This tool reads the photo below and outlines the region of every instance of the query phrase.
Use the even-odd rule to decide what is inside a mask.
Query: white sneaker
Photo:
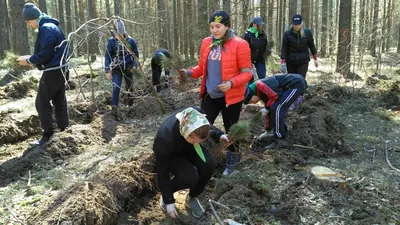
[[[226,176],[230,175],[233,171],[230,169],[226,167],[224,171],[223,172],[222,176]]]

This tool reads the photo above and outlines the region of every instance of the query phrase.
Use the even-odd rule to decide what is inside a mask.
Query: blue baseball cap
[[[293,16],[292,23],[294,25],[298,25],[302,23],[302,16],[299,14],[297,14]]]
[[[258,25],[264,25],[264,22],[263,22],[261,17],[256,16],[256,17],[253,18],[252,23],[254,23]]]

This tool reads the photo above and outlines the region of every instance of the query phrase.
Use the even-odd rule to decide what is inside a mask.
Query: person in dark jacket
[[[153,149],[156,159],[156,170],[158,183],[162,196],[160,204],[161,208],[168,213],[170,217],[175,218],[179,217],[175,204],[173,193],[179,190],[191,188],[186,198],[185,204],[187,208],[191,209],[194,217],[200,218],[205,212],[197,198],[203,191],[207,183],[210,179],[214,171],[215,166],[215,162],[208,150],[200,143],[210,135],[216,141],[222,140],[228,142],[228,136],[218,129],[210,125],[204,113],[198,108],[189,107],[173,113],[168,117],[164,121],[160,126],[154,140]],[[172,180],[170,175],[173,175]]]
[[[161,91],[160,81],[161,75],[162,70],[164,66],[164,60],[167,58],[171,58],[171,56],[167,49],[163,48],[159,49],[157,49],[153,55],[151,61],[152,76],[152,80],[153,86],[157,87],[156,88],[156,91],[159,92]],[[165,76],[169,76],[170,72],[170,68],[164,68],[165,72]]]
[[[129,46],[133,51],[137,58],[139,58],[139,54],[136,42],[133,38],[127,35],[123,21],[115,18],[114,24],[117,30],[114,32],[116,32],[108,41],[106,49],[105,58],[105,67],[106,77],[108,80],[112,80],[113,87],[112,94],[112,107],[114,112],[116,112],[118,107],[119,101],[119,96],[122,84],[123,77],[125,81],[125,87],[129,97],[128,105],[131,106],[133,105],[133,94],[132,96],[133,88],[132,79],[134,70],[137,69],[137,63],[133,55],[129,51],[120,38],[124,38],[129,45]]]
[[[259,80],[247,86],[244,104],[252,103],[256,103],[261,99],[264,103],[268,113],[266,115],[266,132],[259,136],[259,140],[266,137],[276,138],[280,139],[285,137],[287,129],[285,122],[285,118],[289,107],[300,95],[302,95],[307,87],[307,83],[303,76],[296,74],[281,74]]]
[[[66,61],[68,54],[66,47],[64,32],[59,27],[59,22],[55,19],[43,13],[33,3],[26,3],[22,11],[22,18],[26,21],[27,25],[33,29],[38,29],[37,37],[35,42],[33,55],[22,56],[17,59],[18,63],[23,66],[34,66],[43,71],[39,84],[35,104],[43,132],[42,139],[29,143],[32,145],[43,145],[49,141],[54,132],[52,110],[54,105],[57,126],[62,131],[67,128],[69,121],[66,97],[65,92],[66,85],[69,75],[69,73]],[[50,103],[52,100],[52,105]]]
[[[251,51],[251,62],[256,66],[257,74],[259,79],[265,78],[266,74],[266,63],[265,65],[266,58],[271,52],[267,49],[268,43],[267,37],[265,31],[261,28],[264,24],[261,17],[254,17],[245,34],[244,38],[249,44]]]
[[[317,68],[318,66],[317,51],[316,49],[312,32],[304,26],[301,14],[296,14],[292,20],[292,24],[289,30],[284,33],[282,41],[281,56],[281,69],[283,73],[294,73],[302,75],[305,79],[308,69],[308,65],[310,60],[310,56],[309,51],[311,51],[314,59],[314,63]]]
[[[304,26],[301,15],[299,14],[294,15],[292,20],[292,24],[289,30],[284,33],[282,41],[281,56],[281,71],[284,73],[294,73],[299,74],[306,78],[310,57],[309,51],[311,51],[314,61],[315,68],[320,64],[318,62],[317,53],[312,32]],[[303,101],[304,100],[303,96],[299,96],[299,97],[290,108],[290,110],[294,110],[298,108]]]

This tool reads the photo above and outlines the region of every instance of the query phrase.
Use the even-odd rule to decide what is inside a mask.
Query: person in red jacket
[[[230,27],[230,19],[228,14],[223,11],[217,11],[212,14],[209,21],[211,36],[203,39],[200,50],[200,57],[198,65],[189,70],[180,70],[192,78],[202,78],[200,90],[201,109],[205,111],[209,121],[212,125],[221,111],[225,130],[227,133],[231,126],[238,121],[247,84],[252,77],[251,70],[252,68],[249,44],[244,40],[235,36],[233,31]],[[240,155],[237,149],[233,145],[228,148],[226,168],[223,175],[227,175],[231,173],[233,164],[240,160]]]

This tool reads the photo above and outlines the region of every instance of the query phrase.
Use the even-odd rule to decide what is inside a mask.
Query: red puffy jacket
[[[230,80],[232,83],[232,88],[225,93],[225,101],[228,106],[242,101],[244,98],[247,82],[252,78],[251,69],[252,67],[250,49],[248,43],[244,40],[234,36],[233,38],[224,43],[224,49],[221,54],[221,66],[222,82]],[[206,93],[207,60],[211,49],[212,37],[208,37],[203,39],[200,50],[200,57],[198,65],[191,69],[192,74],[192,78],[198,78],[203,76],[200,91],[200,98],[202,98]]]

